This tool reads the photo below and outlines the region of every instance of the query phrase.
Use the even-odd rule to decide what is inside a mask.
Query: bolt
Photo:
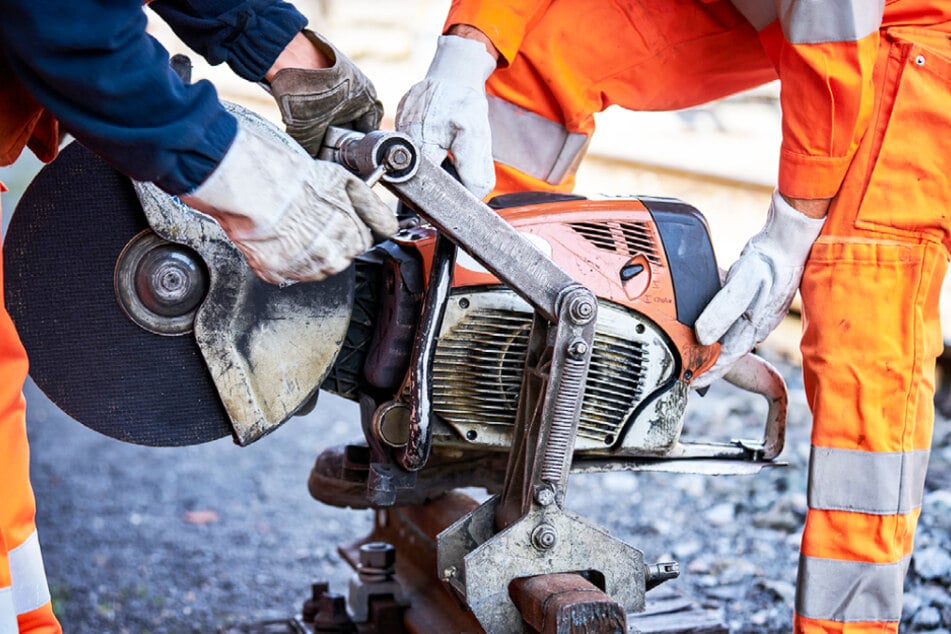
[[[586,342],[582,340],[576,340],[569,345],[568,351],[571,356],[575,358],[580,358],[584,356],[588,349]]]
[[[645,565],[645,577],[646,589],[649,590],[666,581],[678,577],[680,573],[679,564],[676,562],[662,562],[651,565]]]
[[[689,382],[692,378],[693,374],[691,370],[686,370],[684,373],[684,380]]]
[[[924,66],[926,62],[926,58],[922,55],[918,55],[915,60],[915,63],[919,66]]]
[[[550,487],[542,486],[536,487],[535,496],[535,501],[541,506],[545,507],[550,505],[555,502],[555,492]]]
[[[387,151],[385,157],[385,162],[393,169],[401,170],[407,167],[411,164],[412,156],[410,152],[403,146],[395,146]]]
[[[546,523],[542,523],[535,528],[532,534],[532,543],[538,550],[548,550],[555,546],[557,542],[557,533],[552,525]]]
[[[577,296],[571,299],[568,309],[569,316],[576,324],[585,324],[591,321],[595,314],[595,304],[586,296]]]
[[[160,285],[162,289],[170,293],[180,290],[185,284],[185,278],[181,271],[170,267],[161,271],[160,281]]]
[[[358,573],[362,581],[383,581],[391,578],[395,572],[396,556],[396,550],[392,545],[384,542],[370,542],[359,547],[359,558]]]
[[[453,578],[457,575],[458,569],[454,566],[449,566],[443,571],[442,578],[447,581]]]

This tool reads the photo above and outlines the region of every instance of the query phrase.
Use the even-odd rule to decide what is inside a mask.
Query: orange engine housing
[[[694,321],[721,284],[705,220],[695,208],[676,200],[644,197],[591,199],[573,195],[545,193],[519,193],[496,197],[489,205],[573,278],[593,291],[599,301],[599,317],[575,450],[643,455],[662,455],[678,440],[689,381],[714,363],[720,347],[699,345],[693,333]],[[439,418],[435,442],[508,448],[533,312],[530,306],[480,265],[472,255],[460,249],[456,259],[451,293],[438,339],[433,367],[433,410]],[[405,371],[405,360],[418,314],[412,300],[421,296],[433,260],[436,230],[426,225],[401,231],[373,262],[384,271],[369,294],[383,303],[364,312],[378,315],[361,374],[350,383],[369,382],[369,389],[394,394]],[[364,276],[370,279],[372,267],[365,267]],[[398,251],[403,263],[393,260]]]

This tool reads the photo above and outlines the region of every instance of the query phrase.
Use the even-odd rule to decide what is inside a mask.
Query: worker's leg
[[[62,632],[53,612],[34,521],[35,507],[33,494],[29,479],[29,452],[27,442],[24,399],[22,389],[27,373],[26,355],[3,303],[2,251],[0,254],[0,634],[28,633],[33,634],[52,634]]]
[[[947,269],[951,163],[943,138],[951,123],[951,51],[945,36],[941,51],[896,39],[887,35],[876,71],[877,101],[873,128],[867,133],[808,262],[801,287],[805,320],[802,347],[806,394],[814,416],[808,492],[808,510],[802,543],[797,590],[795,632],[896,632],[901,615],[903,582],[911,555],[932,438],[935,361],[943,346],[938,310],[940,290]]]
[[[593,3],[586,0],[565,0],[554,3],[529,30],[517,56],[508,67],[495,72],[487,84],[497,171],[496,193],[529,189],[567,191],[574,186],[574,172],[595,126],[593,115],[614,104],[632,110],[673,110],[704,103],[775,79],[775,72],[763,50],[756,32],[728,1],[672,0],[643,0]]]

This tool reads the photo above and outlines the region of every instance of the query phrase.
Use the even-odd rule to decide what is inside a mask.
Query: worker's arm
[[[192,189],[206,178],[230,146],[236,130],[235,120],[219,104],[213,86],[205,80],[186,87],[169,67],[167,52],[145,32],[146,18],[139,0],[115,0],[107,10],[93,0],[74,0],[64,3],[51,0],[0,0],[0,45],[9,64],[36,99],[60,121],[64,129],[129,176],[144,181],[153,181],[168,192],[179,193]]]
[[[450,34],[456,25],[466,25],[474,30],[468,33],[455,33],[460,36],[487,40],[495,50],[499,65],[505,66],[514,59],[532,22],[540,16],[551,4],[553,0],[512,0],[504,2],[497,0],[453,0],[443,28],[443,34]]]
[[[0,44],[11,66],[38,101],[60,119],[65,129],[124,173],[138,180],[151,181],[172,194],[187,194],[188,203],[215,217],[258,275],[269,282],[319,280],[346,267],[352,258],[378,239],[397,231],[394,214],[366,185],[339,165],[310,159],[303,152],[264,137],[238,122],[220,105],[213,87],[206,80],[187,86],[170,70],[166,51],[145,33],[145,17],[138,0],[116,1],[108,11],[92,0],[59,3],[48,0],[0,0]],[[274,64],[281,51],[261,66],[263,74]]]
[[[247,0],[241,3],[230,0],[157,0],[150,5],[192,49],[200,53],[212,64],[226,63],[242,78],[265,83],[278,105],[288,133],[313,156],[317,154],[327,127],[331,125],[368,132],[378,127],[383,114],[383,108],[369,79],[340,51],[318,33],[303,29],[307,21],[291,4],[277,0]]]
[[[821,232],[831,201],[839,189],[854,154],[869,125],[874,96],[871,76],[877,55],[883,4],[866,0],[844,0],[840,2],[788,2],[777,21],[760,34],[780,76],[783,136],[778,188],[773,197],[765,226],[747,245],[727,275],[723,288],[711,301],[696,322],[696,333],[702,344],[721,342],[721,355],[715,366],[695,380],[694,386],[708,385],[772,332],[785,315],[797,290],[812,246]]]
[[[882,3],[865,0],[852,0],[840,2],[792,2],[777,23],[766,28],[761,35],[780,76],[783,137],[780,156],[779,189],[788,200],[830,199],[837,193],[849,164],[870,122],[874,96],[872,73],[878,53],[879,35],[883,9]]]
[[[273,0],[246,0],[242,2],[231,0],[156,0],[149,5],[173,30],[183,42],[213,65],[225,63],[239,76],[252,81],[261,81],[279,56],[307,24],[307,19],[289,3]]]

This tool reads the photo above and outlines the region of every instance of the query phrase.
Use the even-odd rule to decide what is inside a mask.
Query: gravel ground
[[[336,555],[337,544],[369,532],[370,513],[333,509],[314,502],[306,492],[306,478],[317,450],[358,435],[356,406],[325,393],[311,416],[294,420],[249,448],[238,448],[227,440],[181,449],[156,449],[121,444],[72,422],[29,385],[29,419],[39,527],[55,607],[69,633],[208,633],[225,624],[294,615],[312,580],[327,579],[342,592],[350,573]],[[789,628],[800,527],[805,511],[805,485],[810,421],[796,368],[779,363],[790,383],[790,414],[784,467],[771,468],[754,476],[719,477],[664,474],[598,474],[573,477],[567,505],[644,551],[647,561],[679,560],[683,574],[669,585],[721,616],[734,632],[786,632]],[[951,619],[951,422],[943,417],[937,422],[932,464],[906,594],[903,632],[949,632]],[[766,412],[759,399],[724,386],[690,402],[686,434],[718,440],[756,435]]]

